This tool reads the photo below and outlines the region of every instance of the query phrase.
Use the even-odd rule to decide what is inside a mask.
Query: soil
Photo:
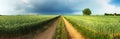
[[[57,20],[51,25],[50,26],[52,27],[50,27],[45,31],[41,33],[39,33],[35,36],[34,37],[33,39],[53,39],[53,38],[55,34],[56,28],[59,22],[59,20]]]
[[[70,23],[63,17],[62,17],[64,21],[66,28],[66,29],[68,32],[70,39],[85,39],[80,32],[76,31],[78,30],[74,28],[71,23]]]

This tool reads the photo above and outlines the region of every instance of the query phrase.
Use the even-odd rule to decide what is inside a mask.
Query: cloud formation
[[[111,0],[88,0],[90,1],[87,0],[83,1],[83,3],[80,3],[80,6],[75,8],[82,10],[85,8],[90,8],[92,10],[93,14],[98,14],[96,15],[102,14],[103,15],[105,13],[120,13],[120,7],[118,6],[116,6],[110,3],[111,2],[113,1]],[[75,12],[75,14],[81,14],[83,12],[81,11],[79,12]],[[120,3],[119,2],[119,4],[120,4]]]
[[[74,9],[78,4],[77,5],[78,1],[77,3],[78,0],[77,1],[69,0],[35,0],[37,1],[29,0],[21,0],[21,3],[17,5],[16,10],[25,10],[25,12],[34,13],[47,14],[72,14],[72,13],[77,11]]]
[[[82,10],[85,8],[90,8],[91,9],[93,14],[97,14],[112,13],[120,13],[120,5],[119,7],[120,2],[117,0],[0,0],[0,5],[3,5],[1,6],[0,7],[1,11],[0,9],[0,14],[32,14],[30,13],[35,14],[82,14]]]

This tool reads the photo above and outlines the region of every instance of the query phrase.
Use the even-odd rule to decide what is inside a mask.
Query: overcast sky
[[[92,14],[96,14],[99,15],[97,14],[112,13],[120,13],[120,1],[118,0],[0,0],[0,14],[5,15],[9,15],[24,14],[59,14],[57,15],[62,14],[82,14],[82,10],[85,8],[90,8],[92,12]]]

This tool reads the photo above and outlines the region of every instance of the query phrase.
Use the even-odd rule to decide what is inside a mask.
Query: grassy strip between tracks
[[[54,39],[68,39],[68,34],[66,30],[64,22],[62,18],[60,18],[59,21],[59,23],[56,29],[56,33]]]

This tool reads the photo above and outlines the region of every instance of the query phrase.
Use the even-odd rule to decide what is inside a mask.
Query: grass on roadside
[[[92,25],[92,24],[90,24],[91,23],[95,21],[88,21],[88,20],[93,19],[97,20],[96,20],[101,22],[102,19],[104,23],[106,20],[104,20],[102,18],[108,19],[107,18],[105,18],[105,16],[103,16],[103,17],[101,16],[99,17],[99,16],[94,16],[99,19],[98,19],[93,18],[92,16],[78,16],[78,17],[77,16],[71,16],[70,18],[69,16],[66,16],[66,18],[67,20],[70,21],[71,24],[73,24],[73,27],[74,27],[87,38],[86,39],[113,39],[112,35],[109,34],[109,33],[106,34],[107,33],[97,32],[99,30],[98,28],[97,29],[93,29],[93,28],[88,28],[93,26],[90,26],[90,25]],[[101,26],[102,25],[94,26],[94,28]],[[89,26],[84,26],[90,24]],[[102,17],[100,21],[100,17]],[[86,22],[90,22],[88,24]],[[98,22],[94,24],[97,24]],[[100,30],[102,30],[103,27]],[[106,30],[109,30],[105,28]],[[82,19],[84,19],[84,21]],[[85,23],[84,25],[83,23]],[[106,32],[105,30],[104,32]],[[106,27],[104,26],[105,24],[103,26]],[[84,22],[84,21],[86,21]],[[109,22],[111,22],[109,21]],[[91,17],[91,18],[90,17]],[[117,19],[117,18],[116,18]],[[109,26],[108,26],[109,27]],[[98,29],[98,30],[97,30]],[[96,30],[96,31],[95,31]]]
[[[0,24],[3,24],[1,25],[0,26],[0,36],[15,36],[24,35],[32,33],[35,33],[36,30],[42,31],[46,29],[46,27],[49,27],[44,25],[48,24],[47,23],[52,21],[56,19],[57,18],[59,17],[44,16],[0,16]],[[6,23],[8,24],[5,24]],[[12,24],[11,25],[11,23],[12,23]],[[20,25],[20,23],[21,23],[21,24]]]
[[[62,18],[60,18],[59,21],[59,23],[56,29],[56,33],[54,39],[68,39],[68,34],[66,30],[64,22]]]

